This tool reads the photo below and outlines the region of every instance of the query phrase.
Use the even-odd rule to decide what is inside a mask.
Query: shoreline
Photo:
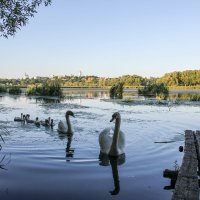
[[[86,91],[93,92],[99,92],[97,91],[101,92],[101,91],[105,92],[109,92],[109,89],[111,88],[97,88],[93,87],[95,88],[86,87],[82,88],[84,87],[61,87],[63,91],[67,92],[70,91],[74,91],[79,92],[77,91],[86,92]],[[172,88],[170,89],[169,87],[169,92],[172,93],[200,93],[200,89],[196,89],[184,88],[185,89],[181,88],[180,89],[178,88]],[[124,92],[137,92],[138,90],[138,88],[124,88]],[[21,87],[22,91],[25,92],[27,87]]]
[[[72,87],[68,88],[70,87],[62,87],[63,90],[68,91],[92,91],[90,92],[95,91],[107,91],[105,92],[109,91],[109,88],[89,88],[75,87],[77,88]],[[192,89],[188,88],[184,89],[172,89],[174,88],[168,90],[170,91],[168,92],[173,93],[183,92],[186,93],[200,93],[200,89]],[[124,92],[137,92],[138,90],[138,88],[124,88]]]

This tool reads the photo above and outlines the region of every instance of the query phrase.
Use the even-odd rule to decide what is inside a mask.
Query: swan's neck
[[[109,153],[110,156],[118,156],[119,154],[118,149],[118,145],[119,135],[120,127],[121,119],[119,118],[117,118],[115,123],[115,127],[111,146]]]
[[[67,132],[70,133],[74,132],[72,130],[72,128],[71,123],[68,115],[66,118],[66,120],[68,128]]]

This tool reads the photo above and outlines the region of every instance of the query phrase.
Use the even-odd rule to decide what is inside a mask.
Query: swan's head
[[[115,112],[112,116],[112,119],[109,121],[111,122],[117,119],[118,119],[122,118],[120,117],[120,113],[119,112]]]
[[[68,112],[67,110],[65,117],[70,116],[74,117],[74,113],[73,112],[69,110]]]

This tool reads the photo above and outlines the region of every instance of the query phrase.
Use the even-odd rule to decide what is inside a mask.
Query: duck
[[[125,153],[125,133],[120,130],[121,120],[121,116],[119,112],[115,112],[112,116],[112,119],[109,121],[111,122],[115,121],[115,125],[114,129],[109,127],[104,129],[99,135],[99,141],[100,149],[100,153],[106,154],[109,156],[118,156]]]
[[[67,111],[65,115],[66,121],[59,121],[58,126],[58,132],[61,133],[69,134],[73,134],[73,132],[70,120],[70,116],[74,117],[74,113],[70,110],[68,111]]]

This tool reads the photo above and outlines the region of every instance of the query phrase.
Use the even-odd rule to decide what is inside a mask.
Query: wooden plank
[[[199,198],[199,191],[198,182],[197,169],[198,165],[196,148],[195,143],[195,139],[194,132],[190,130],[186,130],[185,133],[185,143],[184,154],[182,164],[179,171],[177,180],[172,198],[172,200],[198,200]]]
[[[198,165],[198,172],[200,172],[200,131],[196,131],[195,136],[197,149],[197,153]]]

